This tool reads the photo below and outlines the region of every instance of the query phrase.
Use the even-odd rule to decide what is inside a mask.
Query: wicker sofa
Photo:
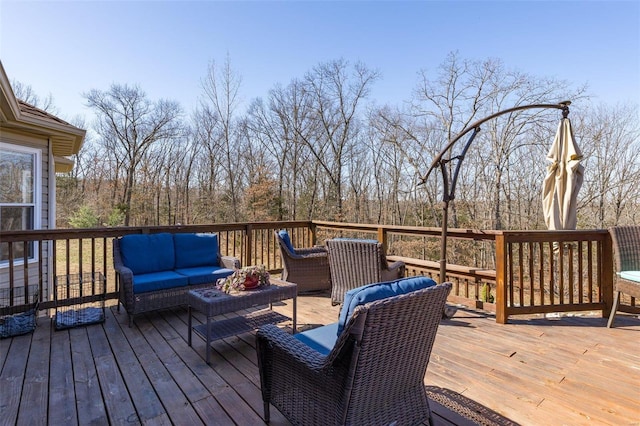
[[[195,288],[209,286],[220,278],[224,278],[240,268],[240,263],[237,258],[220,255],[218,238],[217,234],[176,233],[159,233],[155,234],[137,234],[127,235],[113,240],[113,257],[119,291],[119,300],[129,315],[130,326],[136,314],[186,304],[188,291]]]

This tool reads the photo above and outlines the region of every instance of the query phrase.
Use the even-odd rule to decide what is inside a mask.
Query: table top
[[[248,308],[257,305],[262,305],[293,298],[297,296],[297,285],[282,280],[270,278],[271,285],[259,287],[253,290],[238,291],[226,293],[214,287],[196,289],[188,291],[188,297],[189,305],[208,316],[213,316]]]

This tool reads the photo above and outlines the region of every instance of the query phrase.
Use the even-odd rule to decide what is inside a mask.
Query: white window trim
[[[33,178],[34,186],[34,203],[34,208],[33,229],[37,230],[41,229],[42,217],[42,150],[37,148],[29,147],[2,142],[0,142],[0,150],[7,150],[26,153],[35,156],[34,161],[34,174]],[[39,244],[36,240],[34,243],[34,253],[33,257],[28,259],[28,264],[38,263],[39,259]],[[9,261],[0,261],[0,269],[4,269],[9,267]],[[14,259],[13,266],[25,264],[23,258],[19,259]],[[24,205],[16,203],[6,203],[5,206],[18,205]]]

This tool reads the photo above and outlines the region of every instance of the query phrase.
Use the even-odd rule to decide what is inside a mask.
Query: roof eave
[[[52,151],[55,156],[71,156],[79,153],[85,138],[86,131],[63,121],[58,118],[18,100],[15,96],[1,61],[0,62],[0,127],[30,132],[41,135],[51,140],[52,146]],[[24,104],[27,109],[23,113],[20,102]]]
[[[48,136],[52,143],[52,150],[54,155],[59,156],[69,156],[78,154],[83,144],[86,133],[86,131],[75,127],[71,125],[60,124],[46,120],[40,119],[36,117],[31,117],[21,114],[20,121],[16,125],[22,127],[23,129],[33,131]]]
[[[58,173],[68,173],[72,171],[74,165],[74,161],[68,158],[64,157],[62,157],[54,156],[55,172]]]

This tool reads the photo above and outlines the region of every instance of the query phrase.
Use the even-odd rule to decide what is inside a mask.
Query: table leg
[[[209,366],[210,364],[210,355],[211,347],[210,349],[211,333],[211,317],[207,316],[206,337],[206,362]]]
[[[190,348],[192,345],[192,309],[190,304],[188,307],[188,344]]]
[[[295,334],[297,331],[297,295],[293,297],[293,311],[292,315],[293,327],[293,333],[291,334]]]

